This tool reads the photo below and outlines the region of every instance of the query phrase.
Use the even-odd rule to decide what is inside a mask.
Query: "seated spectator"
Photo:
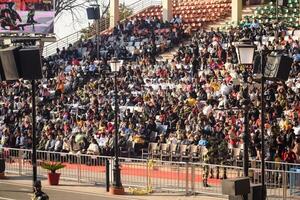
[[[89,146],[87,150],[87,154],[94,155],[98,155],[100,154],[99,147],[97,143],[96,139],[92,139],[92,141]]]
[[[63,144],[63,140],[62,140],[61,136],[58,135],[56,138],[54,149],[55,152],[59,152],[62,151]]]
[[[67,153],[71,152],[70,151],[70,146],[69,142],[67,138],[64,138],[63,141],[62,152]]]
[[[37,150],[44,151],[46,146],[46,144],[48,140],[48,138],[46,134],[42,134],[42,136],[37,146]]]
[[[76,153],[80,152],[80,148],[79,144],[75,141],[75,135],[73,135],[70,140],[70,153],[76,154]]]
[[[48,136],[48,140],[45,145],[45,151],[54,151],[56,141],[55,140],[53,135],[51,134]]]
[[[198,146],[201,146],[206,147],[208,144],[207,138],[206,140],[205,138],[202,134],[201,137],[201,138],[198,143]]]

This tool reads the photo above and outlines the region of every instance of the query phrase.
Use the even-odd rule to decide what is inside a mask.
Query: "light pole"
[[[97,19],[95,20],[96,24],[96,38],[97,54],[97,60],[101,59],[100,58],[100,54],[99,56],[100,52],[100,49],[99,44],[100,46],[99,41],[99,29],[100,13],[100,5],[98,4],[98,0],[96,0],[96,12],[98,12],[97,15]]]
[[[265,120],[265,112],[264,91],[265,91],[264,87],[265,81],[264,68],[265,68],[263,60],[264,56],[263,54],[263,50],[260,50],[260,56],[261,78],[261,136],[261,142],[262,144],[261,148],[262,152],[261,159],[261,174],[262,190],[261,195],[262,195],[261,199],[265,200],[266,198],[265,193],[266,195],[265,186],[265,145],[264,147],[265,140],[264,136],[265,132],[265,126],[264,128]],[[237,46],[237,51],[239,62],[240,63],[252,65],[253,64],[255,47],[254,46],[249,39],[243,38],[245,39],[240,40],[240,42]],[[247,124],[245,127],[244,142],[245,142],[244,153],[244,172],[245,176],[248,175],[248,144],[249,140],[248,127],[248,122],[245,122],[245,126]],[[248,119],[248,109],[246,109],[245,112],[247,115],[244,120]],[[248,93],[248,91],[245,92]]]
[[[120,68],[120,64],[117,58],[115,57],[114,56],[111,60],[110,64],[111,66],[111,71],[114,75],[114,92],[115,100],[114,104],[115,114],[115,123],[114,121],[115,127],[115,137],[114,146],[115,152],[114,150],[115,156],[115,161],[113,171],[113,185],[111,189],[111,192],[114,194],[124,194],[124,189],[121,182],[120,168],[119,163],[119,150],[118,139],[119,135],[118,130],[118,114],[119,110],[118,99],[117,77],[118,72]]]
[[[279,4],[278,0],[276,0],[276,20],[278,23],[279,10],[278,11]]]
[[[32,81],[31,79],[32,93],[32,158],[33,176],[33,186],[37,180],[37,160],[36,145],[37,141],[36,143],[36,104],[35,100],[36,96],[36,86],[34,78]]]
[[[244,143],[243,160],[243,166],[244,176],[248,178],[249,164],[249,155],[248,151],[249,147],[249,106],[247,106],[247,103],[249,103],[249,97],[248,84],[247,77],[243,79],[246,85],[244,93],[245,94],[244,99],[245,97],[244,108],[244,132],[243,139]],[[236,46],[238,59],[239,64],[245,66],[254,64],[253,63],[254,57],[255,47],[252,42],[248,39],[246,38],[242,38]],[[244,200],[248,200],[248,195],[244,195]]]
[[[261,50],[260,53],[260,57],[261,57],[260,61],[262,77],[261,78],[261,136],[261,149],[262,153],[261,158],[261,174],[262,186],[262,190],[261,194],[262,196],[262,200],[265,200],[266,198],[265,193],[266,195],[265,186],[265,144],[264,146],[265,140],[264,136],[265,132],[265,109],[264,94],[265,88],[264,90],[265,77],[264,73],[265,69],[263,59],[263,50]]]

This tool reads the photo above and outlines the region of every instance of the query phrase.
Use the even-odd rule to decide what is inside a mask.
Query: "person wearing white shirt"
[[[107,142],[107,136],[106,138],[104,134],[101,134],[101,136],[97,135],[96,140],[100,148],[101,147],[105,147]]]
[[[62,150],[63,142],[60,136],[57,136],[54,148],[55,153],[56,152],[60,152]]]
[[[94,155],[98,155],[100,154],[99,147],[97,143],[96,139],[92,139],[92,141],[87,150],[87,154]]]

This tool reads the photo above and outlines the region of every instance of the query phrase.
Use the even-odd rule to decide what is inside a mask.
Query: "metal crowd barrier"
[[[146,188],[154,192],[173,192],[185,194],[211,194],[223,197],[221,189],[222,178],[232,178],[243,177],[243,168],[239,166],[216,165],[196,162],[176,162],[156,160],[142,159],[120,158],[121,174],[122,183],[125,187],[142,188]],[[113,170],[114,158],[112,157],[54,152],[37,151],[38,176],[43,177],[47,175],[47,171],[40,167],[41,162],[47,161],[50,162],[61,162],[67,166],[59,171],[62,179],[80,182],[96,184],[104,186],[105,184],[106,173],[105,164],[107,160],[111,163],[109,168],[110,182],[113,180]],[[265,173],[268,199],[300,199],[300,170],[297,165],[290,165],[282,163],[276,163],[268,162]],[[32,176],[31,154],[31,150],[23,149],[0,148],[2,155],[6,162],[6,173],[22,176]],[[261,183],[261,171],[259,167],[250,167],[249,172],[251,183],[256,184]],[[271,169],[273,165],[278,164],[285,167],[285,169]],[[208,176],[208,187],[204,187],[203,179]]]

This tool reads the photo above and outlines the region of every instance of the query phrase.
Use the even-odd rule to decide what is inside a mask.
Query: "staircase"
[[[215,31],[215,29],[220,28],[220,29],[224,28],[229,25],[227,24],[232,24],[231,17],[232,16],[229,16],[227,17],[222,20],[218,22],[207,26],[206,30],[209,31],[212,27]],[[254,10],[255,12],[256,8],[262,6],[260,5],[252,5],[248,6],[245,6],[242,11],[242,18],[243,20],[245,16],[254,15]]]

